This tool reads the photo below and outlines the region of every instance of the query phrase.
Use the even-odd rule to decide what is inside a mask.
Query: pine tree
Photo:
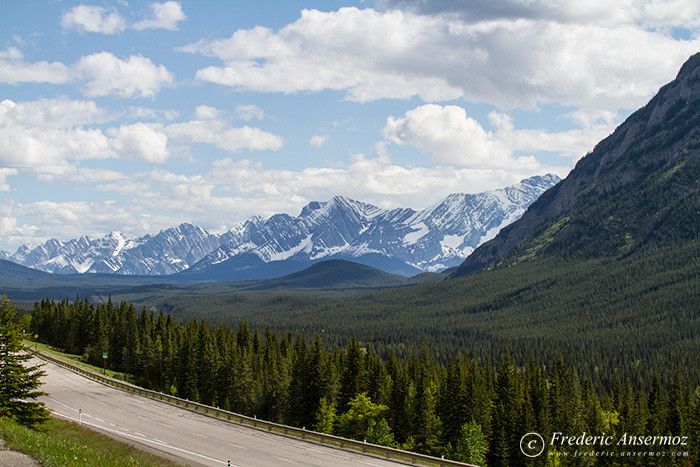
[[[47,420],[49,413],[43,402],[38,402],[34,400],[46,393],[37,390],[41,384],[40,378],[46,374],[37,366],[26,366],[25,362],[32,358],[22,347],[21,333],[18,324],[13,321],[16,312],[14,304],[3,293],[2,306],[0,313],[0,416],[13,419],[24,425],[34,426]]]

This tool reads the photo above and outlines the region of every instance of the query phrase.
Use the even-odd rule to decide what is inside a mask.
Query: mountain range
[[[389,272],[408,276],[428,271],[432,272],[459,265],[480,244],[494,237],[500,229],[519,218],[531,203],[560,180],[556,175],[548,174],[529,178],[509,187],[475,194],[453,194],[421,211],[405,208],[386,210],[373,205],[338,196],[326,202],[310,202],[296,218],[287,214],[276,214],[267,219],[257,216],[239,224],[223,234],[210,233],[201,227],[186,223],[161,231],[157,234],[131,238],[117,231],[100,238],[81,237],[64,242],[54,239],[32,248],[25,244],[14,253],[0,252],[0,258],[31,268],[57,274],[82,274],[86,273],[153,276],[178,274],[213,281],[272,278],[299,271],[319,261],[333,259],[350,260]]]

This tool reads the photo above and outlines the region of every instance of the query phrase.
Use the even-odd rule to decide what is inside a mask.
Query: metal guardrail
[[[75,365],[32,349],[33,354],[40,358],[63,367],[101,383],[146,397],[165,402],[233,423],[255,428],[264,431],[273,431],[280,434],[339,448],[357,451],[377,457],[382,457],[403,462],[409,461],[413,464],[422,463],[431,465],[463,467],[479,467],[474,465],[412,452],[364,442],[262,420],[228,411],[137,386],[105,376],[97,374]]]

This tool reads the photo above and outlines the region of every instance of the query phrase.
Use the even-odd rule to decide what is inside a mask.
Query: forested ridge
[[[557,459],[565,465],[617,465],[620,453],[649,450],[642,446],[608,446],[609,456],[581,457],[580,452],[594,451],[594,446],[547,446],[547,454],[533,459],[523,456],[518,442],[525,433],[536,432],[549,440],[555,431],[568,435],[644,436],[648,435],[689,436],[685,446],[663,446],[668,457],[625,458],[624,465],[686,465],[700,462],[700,390],[692,380],[696,375],[674,370],[670,378],[661,378],[650,371],[643,372],[644,386],[618,375],[609,386],[600,383],[598,376],[565,363],[562,357],[547,361],[531,355],[525,365],[516,364],[507,350],[497,365],[457,353],[437,359],[428,346],[413,347],[400,358],[393,351],[384,359],[370,346],[353,337],[346,346],[325,345],[320,336],[308,340],[304,335],[252,329],[243,321],[235,329],[221,324],[212,326],[197,318],[182,323],[161,312],[139,311],[128,302],[94,304],[78,297],[74,302],[45,300],[35,304],[31,319],[31,332],[49,344],[82,356],[95,365],[104,366],[103,352],[108,352],[107,367],[128,374],[140,385],[259,418],[368,441],[490,466],[544,465]],[[670,456],[676,452],[688,452],[688,457]]]
[[[700,239],[650,247],[613,258],[572,259],[551,257],[530,259],[511,266],[483,271],[466,277],[418,286],[404,287],[350,297],[283,291],[260,293],[235,293],[177,294],[145,302],[148,308],[163,309],[179,320],[195,318],[236,327],[240,319],[261,330],[267,326],[279,333],[294,330],[310,336],[320,333],[326,344],[345,346],[353,335],[358,336],[385,359],[392,351],[400,358],[408,357],[412,347],[428,342],[432,353],[444,364],[452,356],[465,351],[482,363],[498,364],[501,355],[507,347],[517,365],[525,365],[532,351],[542,362],[552,362],[562,354],[566,363],[589,375],[599,391],[610,387],[616,378],[630,378],[635,387],[649,389],[650,374],[656,374],[666,380],[672,378],[674,367],[690,375],[694,384],[700,383],[700,352],[700,312]]]

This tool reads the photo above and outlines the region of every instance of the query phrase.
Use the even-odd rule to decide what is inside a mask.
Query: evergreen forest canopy
[[[685,373],[675,371],[668,382],[650,373],[646,391],[618,375],[609,390],[596,390],[595,375],[580,376],[578,369],[559,359],[549,363],[531,356],[524,367],[516,366],[506,351],[499,364],[481,363],[466,354],[455,354],[442,364],[426,348],[413,349],[402,359],[391,353],[386,360],[353,337],[346,346],[326,347],[318,335],[311,343],[301,334],[279,336],[268,328],[262,333],[241,322],[236,331],[223,325],[211,326],[195,318],[183,324],[162,313],[140,312],[126,302],[95,305],[85,300],[55,302],[47,299],[35,304],[30,329],[48,343],[79,355],[95,365],[103,365],[102,352],[108,352],[107,367],[130,374],[137,384],[247,415],[362,440],[489,466],[543,465],[554,456],[565,461],[576,452],[593,452],[594,446],[549,445],[547,455],[533,459],[525,457],[518,447],[523,433],[536,432],[549,440],[555,432],[599,436],[666,436],[670,444],[662,446],[668,458],[633,457],[628,465],[685,465],[700,462],[700,392]],[[645,450],[641,447],[618,444],[610,447],[612,459],[587,458],[597,465],[606,465],[617,455]]]
[[[556,257],[538,258],[456,279],[418,286],[397,288],[354,297],[333,296],[295,292],[216,294],[174,294],[144,302],[148,308],[163,309],[177,319],[196,318],[235,327],[240,319],[257,329],[270,328],[279,333],[294,330],[309,336],[319,333],[329,345],[346,345],[354,334],[386,359],[392,353],[407,358],[412,348],[427,343],[431,353],[443,363],[456,354],[467,351],[482,363],[496,364],[508,348],[516,365],[525,366],[532,352],[543,362],[553,362],[562,354],[566,363],[589,375],[599,390],[608,390],[617,377],[630,378],[635,387],[648,388],[653,373],[669,382],[675,368],[688,374],[694,384],[700,383],[700,335],[700,316],[697,305],[700,301],[700,239],[647,248],[626,256],[585,259]]]

